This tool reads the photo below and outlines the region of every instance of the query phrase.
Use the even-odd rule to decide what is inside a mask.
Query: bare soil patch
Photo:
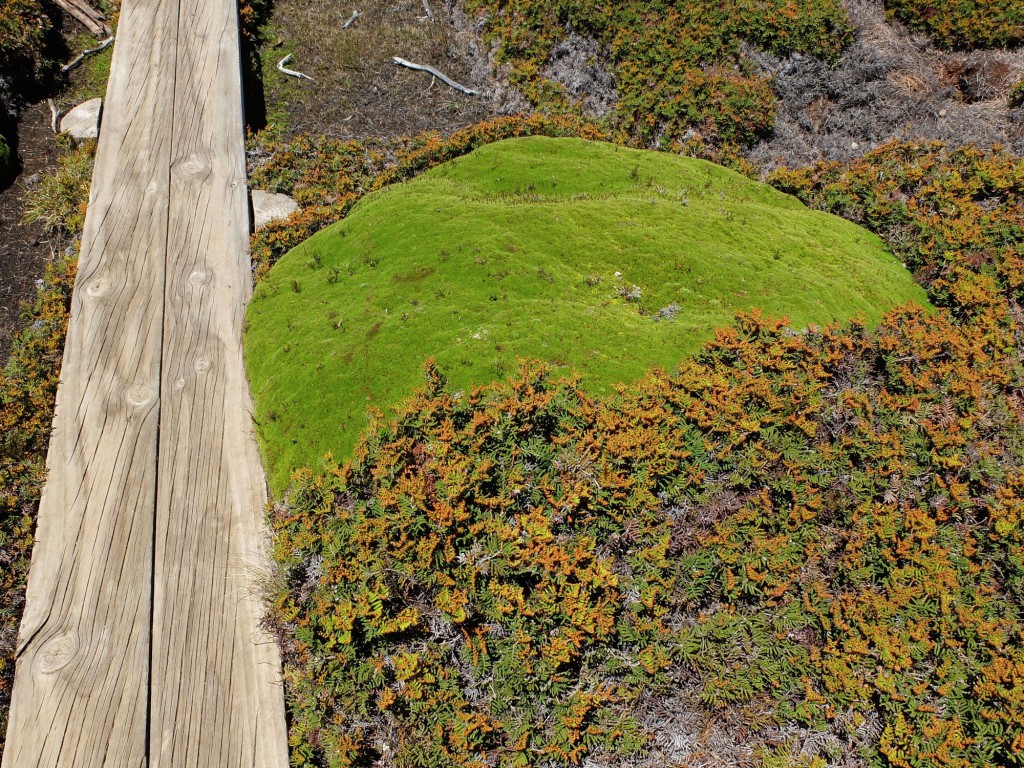
[[[287,137],[305,133],[337,138],[390,137],[406,136],[430,130],[446,133],[500,114],[513,114],[524,110],[527,104],[495,76],[488,51],[483,50],[473,21],[457,9],[437,0],[429,3],[434,19],[428,18],[422,0],[359,0],[359,16],[347,30],[343,28],[357,6],[320,0],[279,0],[275,5],[261,54],[267,125]],[[467,87],[483,91],[479,96],[464,95],[426,74],[402,68],[393,63],[392,56],[430,65]],[[276,63],[290,53],[295,56],[287,66],[312,77],[315,83],[287,77],[276,70]],[[259,123],[259,116],[250,113],[250,122]]]
[[[20,113],[17,123],[17,144],[15,148],[21,163],[20,173],[6,188],[0,189],[0,367],[7,362],[13,338],[21,328],[20,307],[33,297],[37,281],[42,277],[45,265],[63,244],[51,241],[41,224],[23,223],[26,194],[39,177],[56,163],[58,149],[49,126],[50,112],[45,101],[30,105]]]
[[[10,103],[4,117],[9,121],[3,127],[5,136],[11,142],[19,161],[18,175],[5,186],[0,186],[0,367],[6,363],[14,337],[22,327],[21,310],[24,303],[34,298],[36,285],[43,276],[45,265],[72,243],[73,234],[48,232],[42,223],[28,223],[24,221],[28,192],[44,177],[53,172],[62,150],[51,129],[51,113],[45,98],[52,97],[62,115],[84,100],[104,95],[112,48],[102,53],[88,57],[67,75],[50,77],[26,96],[28,103]],[[96,40],[75,21],[63,15],[45,54],[55,62],[68,62],[77,51],[95,46]]]

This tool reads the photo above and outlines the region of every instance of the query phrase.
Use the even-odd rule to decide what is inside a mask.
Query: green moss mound
[[[926,296],[876,236],[839,218],[807,210],[798,200],[733,172],[702,161],[572,139],[529,138],[499,142],[365,199],[342,221],[306,241],[283,258],[260,284],[249,310],[246,351],[258,422],[274,490],[281,491],[295,467],[317,465],[327,451],[347,453],[367,423],[367,407],[388,408],[419,384],[423,361],[432,355],[456,388],[466,388],[506,376],[518,355],[548,360],[559,374],[576,368],[589,392],[603,393],[657,365],[671,369],[740,312],[756,307],[790,319],[795,328],[861,317],[874,324],[889,307],[908,302],[927,303]]]

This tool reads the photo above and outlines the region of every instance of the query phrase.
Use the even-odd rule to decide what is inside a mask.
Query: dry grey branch
[[[113,43],[115,39],[113,34],[100,42],[99,46],[85,50],[72,60],[61,67],[61,72],[65,74],[80,64],[87,56],[103,51]]]
[[[110,35],[112,31],[103,14],[82,0],[55,0],[56,4],[76,19],[94,35]]]
[[[456,90],[468,95],[479,95],[478,91],[471,89],[456,82],[434,68],[430,66],[413,63],[396,56],[392,60],[398,65],[415,70],[427,72]]]
[[[359,10],[354,10],[352,14],[347,21],[343,24],[342,29],[349,29],[351,26],[361,15]]]

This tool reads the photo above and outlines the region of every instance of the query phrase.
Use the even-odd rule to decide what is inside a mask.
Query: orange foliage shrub
[[[995,48],[1019,45],[1024,42],[1024,9],[1018,0],[886,0],[885,4],[892,14],[912,28],[926,32],[941,45],[950,48]]]
[[[774,721],[837,734],[870,765],[936,768],[1019,764],[1024,758],[1024,385],[1019,247],[1024,240],[1024,163],[1004,153],[893,144],[852,163],[778,172],[772,180],[817,207],[841,213],[881,233],[928,287],[940,310],[899,309],[874,331],[859,325],[794,333],[781,321],[747,314],[673,374],[656,371],[610,398],[594,399],[530,363],[509,381],[463,393],[449,392],[439,372],[428,368],[426,385],[389,419],[379,417],[350,460],[317,478],[304,469],[273,517],[281,576],[273,616],[285,653],[296,764],[357,765],[380,758],[397,765],[569,765],[597,752],[642,753],[645,731],[634,715],[640,697],[695,689],[709,712],[723,712],[767,697]]]
[[[27,326],[16,341],[7,365],[0,373],[0,755],[3,750],[14,665],[14,654],[34,531],[35,513],[44,480],[44,463],[49,438],[75,271],[75,261],[69,261],[48,270],[36,302],[26,313]]]
[[[848,713],[881,718],[885,730],[877,743],[866,745],[874,763],[955,766],[1009,761],[1024,735],[1024,651],[1021,647],[1021,508],[1020,373],[1000,348],[985,353],[988,331],[910,309],[894,315],[875,333],[859,327],[793,334],[780,322],[747,315],[673,375],[656,372],[611,399],[591,400],[570,382],[551,381],[543,368],[527,366],[509,382],[463,394],[446,391],[439,373],[389,421],[380,419],[349,462],[318,478],[301,471],[289,499],[273,515],[284,580],[274,608],[286,655],[298,763],[354,765],[376,758],[384,742],[402,765],[574,764],[595,749],[641,751],[642,731],[630,714],[638,696],[696,682],[707,707],[725,709],[760,694],[773,697],[777,719],[822,729]],[[583,695],[591,702],[573,719],[552,719],[550,714],[581,705]],[[456,723],[468,723],[457,743],[450,740]]]

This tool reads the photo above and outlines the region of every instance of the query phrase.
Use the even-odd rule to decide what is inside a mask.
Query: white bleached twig
[[[413,63],[396,56],[392,60],[398,65],[415,70],[427,72],[451,87],[467,95],[478,95],[479,92],[462,85],[452,80],[431,66]]]
[[[61,67],[61,72],[65,74],[82,62],[88,56],[103,51],[113,43],[115,39],[113,34],[100,42],[98,46],[84,51],[71,61]]]
[[[352,14],[348,20],[343,24],[342,29],[347,29],[361,16],[359,10],[354,10]]]
[[[422,0],[423,7],[426,14],[426,18],[431,22],[434,22],[435,18],[433,13],[429,5],[428,0]]]
[[[301,72],[286,68],[285,65],[293,58],[293,54],[289,54],[277,63],[277,69],[285,75],[301,79],[305,79],[311,82],[315,82],[311,77]]]
[[[61,114],[57,107],[55,102],[52,98],[48,98],[47,102],[51,115],[51,130],[55,135],[59,133],[59,123]]]

